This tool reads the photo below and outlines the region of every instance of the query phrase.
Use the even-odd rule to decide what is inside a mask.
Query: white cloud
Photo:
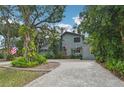
[[[9,24],[10,23],[13,23],[14,21],[20,24],[21,25],[25,24],[21,21],[17,20],[12,19],[14,20],[10,19],[8,19]],[[6,21],[3,20],[2,23],[5,24],[6,24]]]
[[[64,32],[67,31],[68,32],[72,32],[73,31],[73,27],[71,25],[62,23],[57,24],[55,25],[61,27],[59,28],[64,28]]]
[[[80,24],[82,20],[79,16],[74,17],[72,18],[77,25],[81,25]]]
[[[8,19],[9,23],[10,23],[14,22],[10,19]]]

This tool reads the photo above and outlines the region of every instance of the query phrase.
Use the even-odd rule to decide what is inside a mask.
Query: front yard
[[[8,69],[4,68],[0,68],[0,87],[17,87],[22,86],[28,83],[36,78],[37,78],[43,74],[36,72],[22,71]]]
[[[25,71],[13,70],[4,68],[0,68],[0,87],[19,87],[24,85],[28,83],[36,78],[37,78],[42,75],[42,73],[36,72]]]
[[[49,62],[46,64],[42,64],[34,67],[28,68],[24,68],[12,67],[9,63],[2,65],[1,63],[0,70],[0,87],[21,87],[27,84],[37,78],[45,74],[46,73],[47,73],[54,69],[60,65],[58,62]]]

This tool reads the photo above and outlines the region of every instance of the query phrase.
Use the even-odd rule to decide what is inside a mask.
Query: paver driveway
[[[42,76],[28,84],[25,86],[32,87],[115,87],[124,86],[124,82],[119,79],[113,75],[108,71],[102,67],[98,64],[93,61],[89,61],[73,60],[49,60],[54,62],[56,61],[61,63],[61,65],[54,70],[43,76]]]

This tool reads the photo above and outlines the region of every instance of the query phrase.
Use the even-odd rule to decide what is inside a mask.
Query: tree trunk
[[[26,31],[26,33],[24,37],[24,49],[25,49],[24,53],[24,57],[28,60],[29,60],[28,57],[29,48],[30,36],[29,31]],[[27,27],[29,27],[29,23],[28,25],[29,20],[28,22],[29,16],[27,15],[25,15],[25,20],[24,20],[26,28]]]
[[[8,28],[9,27],[10,27],[11,26],[7,25],[8,27],[6,27],[7,33],[6,42],[7,40],[6,44],[7,42],[7,54],[10,54],[10,32]]]
[[[25,47],[24,56],[26,58],[28,58],[27,55],[28,57],[29,48],[30,36],[28,30],[26,34],[25,33],[25,37],[24,40],[25,38],[24,43],[24,49]],[[29,59],[27,59],[27,60],[28,60]]]

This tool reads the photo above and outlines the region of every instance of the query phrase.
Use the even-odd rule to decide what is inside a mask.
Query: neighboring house
[[[74,33],[70,32],[64,32],[66,33],[62,34],[61,39],[61,47],[64,54],[64,55],[68,56],[75,55],[79,55],[83,56],[83,59],[95,59],[93,55],[93,54],[90,53],[90,49],[89,45],[85,44],[83,38],[84,37],[79,34]]]

